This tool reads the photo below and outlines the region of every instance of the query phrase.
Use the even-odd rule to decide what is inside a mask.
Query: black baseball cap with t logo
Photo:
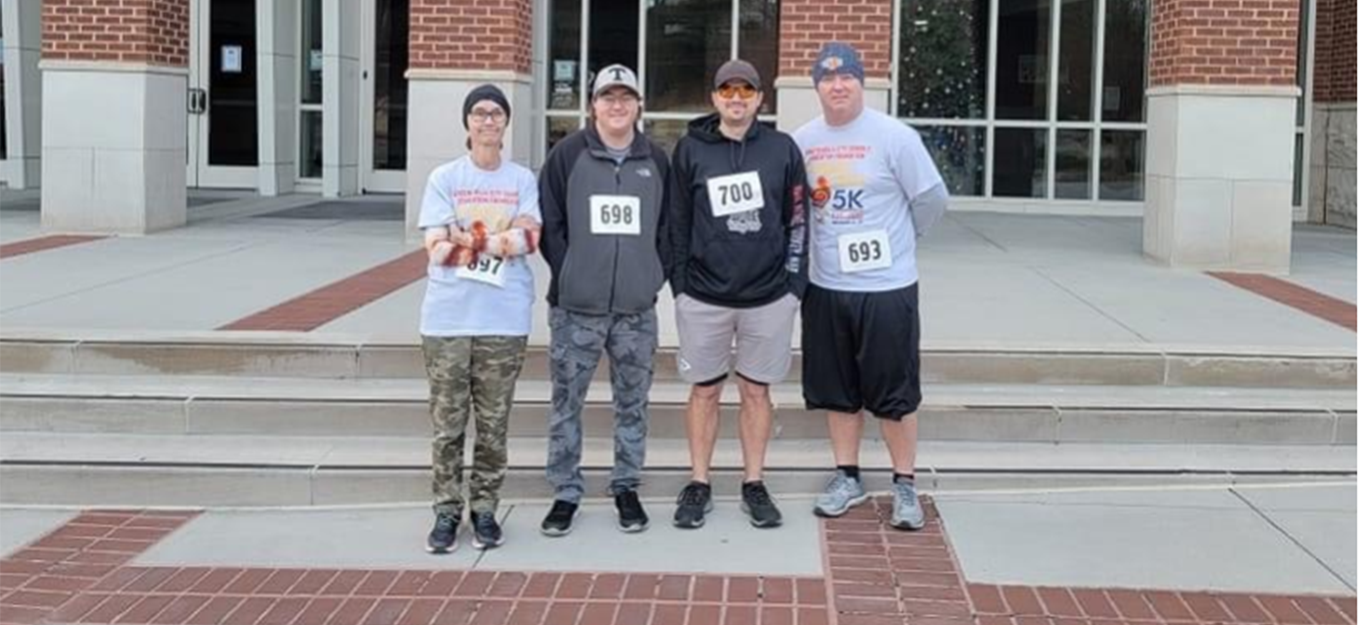
[[[601,69],[596,76],[592,91],[592,98],[597,96],[611,88],[620,86],[628,89],[640,98],[641,94],[637,77],[633,70],[621,64],[614,64]]]

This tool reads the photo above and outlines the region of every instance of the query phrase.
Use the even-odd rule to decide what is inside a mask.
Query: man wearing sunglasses
[[[675,260],[670,278],[675,295],[679,341],[678,368],[683,379],[691,384],[686,419],[693,479],[679,494],[673,523],[680,528],[700,528],[713,507],[709,472],[719,424],[719,403],[725,381],[733,369],[740,398],[739,428],[744,460],[742,507],[752,525],[763,528],[781,525],[782,516],[761,479],[773,410],[768,385],[782,381],[790,366],[794,317],[806,284],[806,179],[801,152],[790,136],[756,122],[763,98],[761,77],[751,64],[733,59],[717,69],[711,99],[716,112],[692,121],[674,151],[670,204],[672,241]]]
[[[869,500],[859,475],[858,457],[865,411],[876,417],[894,466],[892,526],[917,531],[926,523],[913,480],[918,430],[916,412],[920,403],[918,275],[915,257],[916,240],[943,216],[949,198],[941,177],[917,132],[894,118],[864,106],[864,67],[857,51],[848,44],[833,41],[822,48],[811,71],[823,114],[795,132],[809,171],[812,203],[810,284],[802,306],[803,392],[807,408],[826,410],[837,471],[814,506],[817,514],[834,518]]]
[[[642,104],[636,74],[624,65],[611,65],[598,71],[591,97],[591,124],[554,145],[541,171],[539,183],[543,228],[542,251],[552,273],[547,299],[550,306],[552,402],[546,475],[555,492],[554,504],[540,526],[545,536],[563,536],[571,531],[585,487],[580,468],[582,448],[582,415],[585,398],[602,354],[608,354],[614,412],[614,463],[609,489],[617,508],[617,528],[626,533],[646,530],[649,521],[637,493],[644,461],[648,422],[647,407],[658,337],[655,302],[668,273],[669,255],[665,203],[670,161],[664,151],[637,130]]]

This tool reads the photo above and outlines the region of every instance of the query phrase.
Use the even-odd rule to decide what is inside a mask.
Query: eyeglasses
[[[758,90],[751,85],[747,84],[734,85],[730,84],[724,84],[717,88],[718,95],[725,99],[731,99],[738,96],[744,100],[751,100],[758,94]]]
[[[630,93],[625,94],[608,94],[600,96],[596,99],[608,107],[621,105],[630,106],[638,103],[638,98]]]
[[[503,110],[497,109],[492,110],[474,109],[468,114],[472,120],[478,123],[484,124],[490,122],[494,122],[498,123],[503,121],[507,118]]]

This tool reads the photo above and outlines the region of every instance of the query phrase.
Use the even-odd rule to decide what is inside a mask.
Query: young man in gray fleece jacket
[[[541,250],[552,271],[549,292],[553,394],[546,475],[555,492],[555,503],[540,527],[546,536],[569,534],[585,487],[580,469],[582,438],[581,415],[589,385],[602,354],[608,353],[615,413],[615,461],[609,490],[616,500],[619,529],[625,532],[645,531],[649,521],[636,492],[644,460],[648,421],[647,406],[657,341],[656,297],[669,272],[670,257],[665,217],[669,162],[663,151],[635,129],[642,110],[636,74],[620,64],[602,69],[593,84],[591,125],[563,139],[550,152],[539,179],[543,232]]]

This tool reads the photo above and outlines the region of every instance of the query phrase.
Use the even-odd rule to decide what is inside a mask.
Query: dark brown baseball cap
[[[713,88],[716,89],[733,80],[742,80],[758,90],[762,89],[758,71],[748,62],[738,59],[734,59],[726,62],[718,69],[715,75]]]

